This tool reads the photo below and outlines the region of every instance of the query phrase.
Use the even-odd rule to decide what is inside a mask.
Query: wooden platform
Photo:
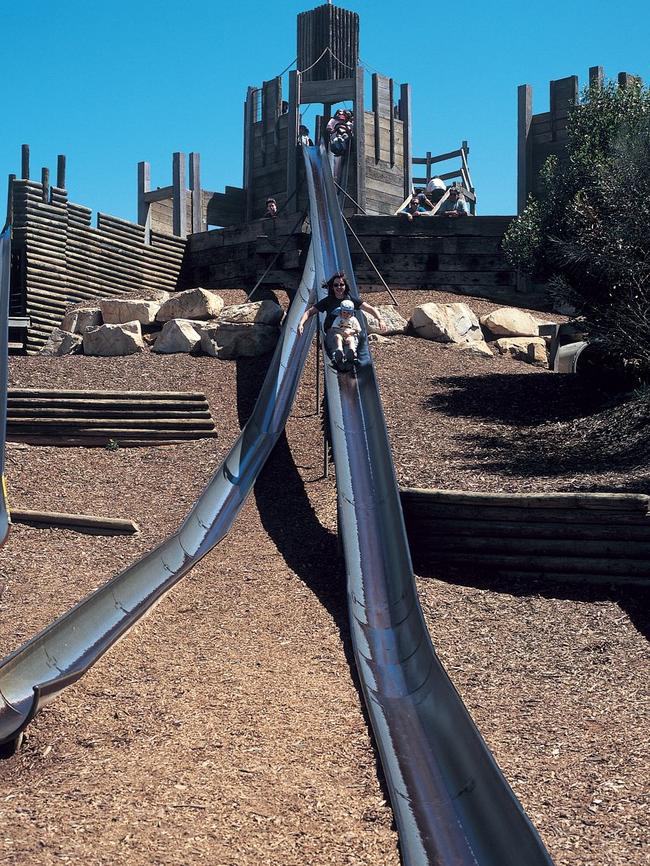
[[[171,443],[186,440],[218,436],[205,395],[194,392],[136,392],[92,391],[36,389],[9,389],[8,398],[7,440],[39,445],[104,447],[113,444],[124,447]]]

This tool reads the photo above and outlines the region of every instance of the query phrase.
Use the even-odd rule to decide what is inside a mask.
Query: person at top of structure
[[[328,123],[326,128],[326,132],[329,139],[329,147],[331,152],[336,156],[341,156],[345,151],[352,135],[354,122],[352,112],[346,109],[338,109]]]
[[[439,177],[433,177],[427,184],[425,191],[425,193],[429,201],[434,205],[438,203],[445,193],[447,188],[443,180]]]
[[[468,216],[469,214],[466,202],[460,190],[456,185],[452,185],[449,189],[449,194],[447,200],[442,203],[436,215],[453,218],[464,217]]]
[[[361,332],[361,326],[355,315],[355,306],[352,300],[346,300],[340,301],[340,306],[333,311],[336,315],[329,332],[329,338],[332,351],[332,361],[340,369],[344,361],[348,364],[356,362],[359,339]]]
[[[399,213],[404,216],[409,220],[411,220],[416,217],[427,215],[430,210],[434,207],[424,194],[420,192],[413,192],[410,199]]]
[[[273,218],[277,217],[278,213],[278,208],[276,200],[273,198],[268,198],[266,201],[266,207],[265,218]]]
[[[309,135],[309,130],[307,126],[300,124],[299,129],[298,144],[305,146],[313,146],[313,142]]]
[[[379,310],[368,303],[351,297],[350,288],[344,273],[339,271],[323,284],[329,290],[326,297],[309,307],[302,316],[297,329],[298,335],[302,335],[306,322],[313,316],[320,312],[326,313],[324,330],[328,336],[329,331],[336,316],[335,312],[343,300],[349,300],[353,305],[355,310],[361,310],[371,315],[378,321],[380,330],[385,330],[385,326],[382,320]],[[331,349],[326,337],[326,348]]]

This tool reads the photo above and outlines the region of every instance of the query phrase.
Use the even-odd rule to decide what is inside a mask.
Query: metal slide
[[[15,744],[21,732],[41,707],[69,685],[77,680],[178,581],[227,534],[253,485],[258,474],[284,428],[311,342],[311,330],[302,338],[297,338],[297,326],[310,300],[314,284],[313,244],[309,251],[301,283],[286,318],[280,339],[252,414],[233,447],[178,530],[152,551],[93,593],[0,663],[0,744]],[[307,327],[316,325],[313,318]]]
[[[552,862],[536,832],[499,769],[435,654],[418,601],[390,449],[372,362],[366,342],[360,346],[358,375],[337,375],[326,360],[326,388],[338,492],[339,525],[346,562],[349,610],[356,662],[380,753],[399,832],[403,862],[408,866],[435,864],[442,866],[552,866]],[[312,237],[318,285],[338,270],[344,270],[353,286],[352,261],[330,171],[320,171],[321,159],[316,147],[305,149],[311,208]]]
[[[4,543],[9,532],[10,521],[6,493],[5,468],[5,452],[7,409],[8,363],[8,327],[10,283],[11,231],[11,226],[5,226],[0,236],[0,546]]]

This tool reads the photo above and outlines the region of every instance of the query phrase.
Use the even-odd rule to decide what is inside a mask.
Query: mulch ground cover
[[[397,837],[355,677],[348,629],[343,569],[338,556],[334,470],[324,479],[321,419],[315,404],[315,366],[312,352],[289,424],[230,535],[77,684],[46,707],[30,726],[23,750],[0,766],[0,863],[102,863],[234,865],[399,864]],[[437,652],[503,770],[559,866],[641,866],[650,862],[648,803],[648,594],[643,590],[496,581],[490,574],[451,581],[438,574],[417,576],[422,604]],[[8,445],[7,470],[11,505],[132,518],[142,527],[138,536],[109,538],[15,526],[0,556],[0,657],[175,530],[223,457],[249,412],[265,371],[263,360],[233,362],[146,353],[128,358],[13,358],[9,386],[204,391],[220,436],[181,445],[114,450]],[[503,358],[477,359],[435,343],[399,336],[373,349],[398,478],[402,485],[493,491],[617,490],[650,493],[644,435],[619,452],[606,432],[626,413],[612,397],[569,378]],[[484,300],[432,293],[398,292],[402,314],[425,300],[463,300],[480,315],[497,306]],[[229,304],[243,300],[241,293],[226,292]]]

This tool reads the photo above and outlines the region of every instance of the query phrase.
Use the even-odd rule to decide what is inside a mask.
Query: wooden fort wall
[[[517,200],[518,214],[522,211],[530,194],[536,195],[539,191],[539,172],[547,158],[552,155],[561,160],[565,158],[568,138],[567,123],[569,112],[579,101],[579,77],[574,75],[562,79],[549,81],[549,111],[533,115],[533,90],[531,85],[521,85],[518,89],[518,175]],[[589,69],[589,87],[603,86],[604,78],[604,67],[596,66]],[[618,86],[624,88],[636,79],[634,75],[621,71],[618,75]]]
[[[509,266],[501,249],[501,239],[512,217],[470,217],[460,220],[426,217],[409,223],[404,217],[356,216],[350,218],[351,228],[389,285],[396,288],[429,289],[483,297],[505,304],[550,308],[550,302],[544,287],[523,287],[518,285],[516,272]],[[298,228],[287,238],[293,227],[290,217],[274,220],[257,220],[243,227],[201,233],[189,237],[184,284],[214,288],[244,288],[250,290],[270,266],[263,284],[293,289],[298,285],[310,237]],[[364,291],[384,291],[383,285],[351,231],[348,238],[356,279]]]
[[[49,189],[41,183],[25,179],[13,179],[11,192],[13,227],[12,246],[19,264],[15,269],[11,287],[12,309],[30,317],[32,323],[27,333],[26,350],[31,353],[38,351],[46,341],[51,329],[59,324],[67,306],[77,302],[151,288],[170,290],[177,288],[186,245],[186,240],[151,229],[145,242],[146,227],[99,212],[96,227],[91,226],[92,209],[68,201],[66,189],[53,187]]]

